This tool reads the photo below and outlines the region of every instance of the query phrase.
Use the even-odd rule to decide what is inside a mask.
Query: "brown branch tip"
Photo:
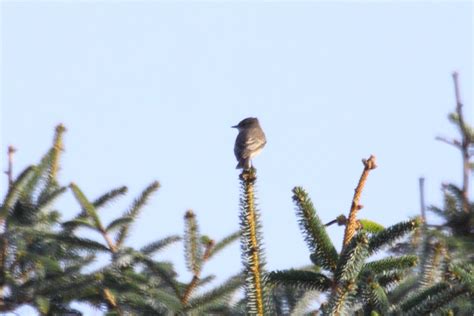
[[[367,159],[361,159],[364,166],[364,169],[360,178],[357,186],[355,190],[348,218],[344,235],[343,246],[344,247],[348,244],[355,234],[358,229],[360,229],[360,225],[357,220],[357,212],[364,207],[359,203],[360,201],[361,194],[368,176],[369,172],[377,167],[376,163],[376,159],[374,155],[372,155]]]
[[[370,159],[362,159],[362,163],[364,164],[365,168],[365,170],[372,170],[376,168],[377,168],[377,166],[375,161],[375,157],[376,156],[372,155],[368,158]]]

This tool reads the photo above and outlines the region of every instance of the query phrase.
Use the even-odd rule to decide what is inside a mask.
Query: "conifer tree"
[[[430,225],[424,214],[423,180],[420,180],[421,206],[422,215],[425,219],[421,235],[414,238],[409,242],[398,244],[396,250],[400,253],[409,253],[418,254],[421,259],[420,267],[412,271],[411,275],[401,284],[390,293],[390,297],[394,304],[394,311],[413,315],[417,315],[429,311],[438,310],[446,314],[461,315],[472,315],[474,311],[474,285],[473,281],[474,269],[474,205],[469,196],[470,176],[473,170],[471,159],[473,154],[474,132],[465,119],[461,100],[457,73],[453,73],[453,78],[456,104],[455,111],[449,114],[448,118],[458,130],[460,137],[452,139],[437,136],[437,139],[454,147],[460,151],[462,159],[462,187],[455,184],[442,184],[444,203],[443,207],[431,206],[429,210],[444,220],[443,225]]]
[[[70,307],[72,302],[84,303],[103,310],[108,315],[207,315],[211,313],[225,313],[229,308],[228,297],[242,286],[243,281],[240,273],[204,292],[199,289],[215,280],[213,275],[201,276],[203,265],[227,246],[238,239],[239,233],[234,233],[217,242],[200,234],[194,214],[190,211],[186,213],[185,236],[171,235],[138,248],[127,243],[130,228],[147,202],[160,186],[156,181],[149,185],[122,215],[106,224],[101,218],[100,210],[114,200],[126,194],[127,187],[116,188],[92,200],[88,198],[77,184],[72,183],[68,186],[60,185],[57,177],[60,166],[59,160],[63,149],[63,135],[66,129],[60,124],[56,129],[52,147],[37,165],[28,167],[17,178],[13,177],[13,148],[9,147],[9,166],[7,171],[9,187],[5,198],[0,207],[0,219],[2,226],[0,237],[0,312],[13,311],[24,305],[34,306],[40,315],[81,315],[80,311]],[[160,250],[181,240],[185,241],[185,254],[194,277],[189,283],[180,283],[171,263],[155,259]],[[61,213],[55,209],[54,203],[59,196],[71,192],[81,209],[75,217],[67,221],[61,221]],[[92,268],[92,264],[100,253],[108,255],[109,259],[99,268]],[[101,242],[80,236],[84,230],[95,233]]]
[[[364,168],[353,198],[348,218],[343,215],[325,225],[318,216],[313,203],[303,188],[297,186],[293,190],[293,199],[296,205],[296,212],[301,230],[310,251],[310,258],[314,266],[310,269],[274,271],[267,274],[267,282],[277,288],[282,285],[308,290],[316,290],[328,295],[326,302],[320,306],[320,311],[325,315],[342,315],[358,313],[367,314],[387,314],[390,306],[387,296],[388,291],[403,277],[403,272],[417,264],[418,257],[414,256],[394,256],[377,260],[367,261],[370,256],[391,245],[398,239],[420,226],[421,222],[418,218],[399,223],[387,228],[368,220],[358,220],[357,215],[361,208],[360,199],[362,191],[370,171],[376,168],[375,157],[371,156],[368,160],[363,160]],[[341,252],[337,252],[326,231],[326,226],[335,223],[345,226],[344,240]]]

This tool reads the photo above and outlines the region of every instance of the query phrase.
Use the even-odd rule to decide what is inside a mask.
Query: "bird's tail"
[[[250,159],[248,158],[244,158],[240,159],[236,167],[236,169],[250,169],[251,167]]]

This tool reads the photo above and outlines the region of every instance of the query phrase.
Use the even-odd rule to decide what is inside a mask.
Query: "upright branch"
[[[347,246],[355,234],[357,229],[359,225],[357,221],[357,212],[363,207],[359,203],[361,195],[363,189],[368,176],[369,172],[377,167],[375,160],[375,156],[371,155],[367,160],[363,158],[364,169],[360,178],[354,194],[349,215],[345,230],[343,242],[343,248]]]
[[[192,293],[198,284],[200,280],[200,277],[203,265],[209,258],[212,250],[215,244],[214,240],[210,239],[206,241],[204,253],[202,257],[202,261],[199,267],[199,269],[194,271],[194,274],[192,279],[190,283],[187,285],[185,290],[181,298],[181,302],[185,307],[188,303]]]
[[[51,165],[51,175],[52,179],[56,179],[59,168],[59,159],[60,153],[64,150],[63,139],[63,135],[66,130],[65,126],[63,124],[59,124],[56,128],[55,133],[53,144],[52,164]]]
[[[4,172],[7,174],[8,182],[9,187],[11,187],[13,183],[13,158],[15,151],[16,153],[16,148],[15,148],[11,145],[9,146],[8,147],[7,153],[8,157],[8,169]]]
[[[458,73],[454,72],[452,75],[453,79],[456,102],[456,109],[455,113],[451,113],[449,116],[450,121],[457,125],[461,135],[461,139],[447,139],[447,138],[438,136],[436,139],[453,146],[461,151],[463,166],[463,177],[461,193],[462,203],[462,209],[465,213],[469,213],[469,199],[468,194],[469,190],[470,160],[472,153],[470,150],[474,142],[474,132],[469,125],[466,124],[463,111],[463,103],[461,102],[458,78]]]
[[[259,217],[255,204],[254,189],[256,178],[256,170],[252,168],[247,170],[243,170],[240,176],[242,190],[240,203],[241,209],[240,217],[241,227],[241,239],[242,257],[246,275],[246,282],[247,314],[252,315],[264,315],[264,295],[263,282],[262,278],[264,265],[262,255]]]
[[[459,87],[458,76],[458,72],[453,72],[452,76],[453,78],[456,101],[456,111],[458,118],[459,122],[459,126],[461,133],[462,137],[461,144],[461,148],[463,164],[463,185],[462,190],[463,204],[463,208],[466,213],[470,212],[469,211],[469,201],[468,197],[469,185],[469,175],[470,169],[469,162],[470,158],[469,147],[472,141],[470,137],[470,132],[465,122],[463,112],[463,105],[461,101]]]
[[[96,230],[101,234],[107,244],[108,248],[112,253],[116,253],[118,249],[117,248],[116,244],[114,244],[103,225],[99,217],[95,208],[92,203],[88,200],[84,194],[75,183],[71,183],[69,186],[73,192],[74,195],[84,210],[85,210],[92,220]]]

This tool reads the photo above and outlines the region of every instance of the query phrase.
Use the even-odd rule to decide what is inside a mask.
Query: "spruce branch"
[[[185,255],[187,267],[189,271],[195,275],[199,273],[201,266],[203,258],[202,250],[200,242],[200,238],[199,229],[195,214],[189,209],[185,214],[184,218],[185,220],[185,230],[184,239]]]
[[[466,213],[469,213],[469,199],[468,195],[469,191],[469,179],[470,165],[469,159],[470,157],[469,148],[473,141],[470,137],[470,132],[465,122],[463,112],[463,105],[461,101],[459,87],[458,77],[458,73],[454,72],[452,75],[453,79],[455,92],[456,102],[456,111],[458,118],[459,122],[459,126],[462,136],[462,148],[463,170],[463,208]]]
[[[328,277],[321,273],[311,272],[313,271],[296,270],[290,269],[292,270],[273,271],[268,274],[266,278],[266,282],[271,285],[280,286],[287,286],[309,290],[317,290],[321,292],[324,292],[330,289],[332,285],[332,281]]]
[[[18,200],[24,191],[28,183],[34,175],[37,167],[30,166],[23,171],[11,185],[3,202],[0,209],[0,221],[3,222],[13,208],[15,204]]]
[[[311,259],[314,263],[320,265],[329,271],[333,271],[336,269],[338,257],[337,252],[330,239],[323,224],[317,215],[312,202],[307,193],[300,187],[295,187],[293,190],[293,200],[296,204],[296,211],[300,228],[304,236],[304,238],[311,252],[312,252]]]
[[[37,208],[38,208],[37,212],[39,213],[51,206],[56,199],[67,191],[68,187],[58,187],[57,189],[53,189],[49,194],[43,196],[43,200],[42,198],[38,203]]]
[[[468,266],[468,270],[460,266],[460,265],[452,264],[449,267],[455,279],[459,281],[462,284],[469,289],[470,293],[474,296],[474,266]]]
[[[352,282],[343,282],[338,286],[334,288],[332,293],[327,303],[322,308],[322,315],[331,316],[337,316],[344,315],[345,310],[347,306],[347,302],[349,294],[356,290],[356,284]]]
[[[133,218],[126,216],[124,217],[120,217],[116,219],[109,223],[105,229],[106,232],[109,233],[131,223],[132,221],[133,223]]]
[[[455,113],[450,114],[449,118],[458,128],[461,135],[461,141],[455,139],[449,140],[443,137],[436,137],[437,140],[444,142],[455,147],[460,150],[463,164],[462,173],[463,178],[462,185],[462,208],[465,213],[470,213],[469,193],[470,179],[470,173],[471,165],[470,158],[472,154],[470,150],[474,142],[474,133],[470,126],[465,121],[463,110],[463,104],[461,100],[458,76],[459,78],[458,72],[453,72],[452,76],[453,80],[456,104]]]
[[[236,291],[243,285],[244,281],[240,273],[237,275],[231,277],[227,280],[221,285],[190,300],[186,307],[183,309],[187,312],[198,311],[204,312],[207,307],[214,304],[218,301],[224,300],[229,298],[229,295]]]
[[[152,273],[157,275],[163,282],[165,284],[170,287],[173,291],[176,297],[181,298],[181,293],[179,287],[179,285],[175,279],[175,274],[170,272],[163,264],[155,262],[151,259],[144,256],[140,256],[142,257],[136,258],[145,265]]]
[[[82,218],[76,218],[69,221],[64,222],[60,225],[66,230],[69,231],[78,227],[83,227],[88,228],[92,230],[97,231],[97,230],[96,226],[92,223],[90,219],[88,218],[80,217]]]
[[[433,284],[439,274],[439,267],[446,251],[445,248],[441,242],[437,241],[432,245],[427,245],[429,250],[425,255],[427,257],[424,261],[421,272],[420,271],[421,277],[419,285],[423,287],[427,287]]]
[[[71,183],[69,187],[71,188],[76,199],[87,214],[92,220],[96,228],[100,231],[104,231],[102,224],[94,206],[89,201],[84,194],[75,183]]]
[[[363,158],[364,169],[362,173],[355,191],[352,202],[347,224],[344,235],[343,243],[343,247],[347,246],[359,227],[357,220],[357,212],[363,207],[359,204],[361,195],[368,176],[369,172],[377,167],[375,160],[375,156],[371,155],[367,160]]]
[[[126,216],[135,219],[138,215],[141,209],[146,203],[154,192],[156,192],[160,187],[159,181],[155,181],[150,184],[134,202],[129,210],[123,214],[124,218]],[[122,226],[117,235],[115,239],[116,248],[120,248],[123,244],[128,233],[131,223]]]
[[[369,301],[371,305],[375,306],[378,311],[382,315],[386,314],[390,306],[389,301],[385,292],[385,290],[381,285],[376,282],[373,282],[369,284]]]
[[[108,203],[115,199],[115,198],[119,196],[124,195],[127,193],[128,189],[125,185],[120,187],[116,188],[104,194],[95,200],[92,203],[95,208],[98,209],[104,206]]]
[[[117,188],[105,193],[98,198],[92,202],[92,204],[96,210],[103,207],[117,197],[123,195],[128,191],[127,187],[124,186]],[[82,211],[73,219],[69,221],[62,223],[63,228],[69,232],[69,233],[73,233],[74,229],[80,226],[85,226],[93,229],[93,224],[89,223],[89,219],[87,211],[83,208]]]
[[[176,235],[172,235],[170,236],[169,236],[151,243],[141,248],[140,251],[141,252],[146,255],[151,255],[161,250],[171,244],[182,240],[181,236]]]
[[[53,158],[54,148],[51,148],[41,159],[39,163],[36,167],[36,171],[34,175],[26,187],[21,197],[31,203],[35,203],[40,202],[46,199],[49,194],[53,191],[58,188],[57,182],[52,180],[51,173],[53,162]],[[34,201],[35,192],[38,195],[37,201]]]
[[[194,275],[191,281],[187,286],[181,298],[181,302],[185,307],[187,305],[192,293],[199,284],[200,282],[200,276],[202,269],[203,265],[209,258],[212,249],[214,245],[214,240],[208,239],[205,243],[205,247],[204,254],[198,259],[200,264],[196,266],[196,270],[193,270]],[[194,214],[191,215],[194,217]],[[188,214],[189,210],[187,213]]]
[[[364,262],[368,255],[368,240],[367,236],[363,231],[354,237],[346,247],[342,250],[334,276],[337,284],[341,284],[344,282],[352,282],[355,280],[363,266]]]
[[[414,255],[403,255],[405,256],[393,257],[393,256],[374,261],[366,263],[363,268],[363,272],[368,272],[378,274],[392,271],[397,270],[405,270],[413,267],[417,264],[418,260],[418,256]]]
[[[238,240],[240,236],[240,231],[237,231],[233,233],[224,238],[215,244],[214,247],[213,246],[209,255],[209,258],[213,257],[215,255],[229,245],[234,242]]]
[[[429,297],[434,295],[445,290],[449,287],[448,283],[440,282],[428,287],[421,291],[417,291],[415,294],[411,295],[406,299],[398,305],[394,306],[394,310],[397,310],[406,312],[420,305],[422,301]]]
[[[429,314],[435,312],[440,308],[448,304],[455,299],[467,294],[468,290],[466,287],[457,285],[451,285],[447,283],[441,282],[420,291],[411,296],[399,305],[395,305],[393,309],[393,313],[413,316]]]
[[[377,281],[380,285],[381,286],[386,289],[386,290],[391,289],[396,285],[405,277],[407,271],[403,271],[397,270],[396,271],[386,272],[378,276],[377,277]]]
[[[254,190],[256,179],[256,170],[253,168],[247,170],[243,170],[240,176],[242,194],[241,192],[240,206],[241,210],[240,215],[241,237],[242,260],[245,268],[246,280],[245,284],[247,308],[247,314],[262,316],[265,314],[265,306],[264,302],[265,298],[263,283],[264,263],[262,251],[261,247],[262,239],[260,232],[259,216],[255,201]]]
[[[413,292],[416,288],[418,283],[418,276],[414,275],[409,275],[409,276],[403,279],[398,285],[398,286],[391,290],[389,294],[390,301],[394,304],[397,304],[405,299],[408,294]]]
[[[355,235],[341,252],[336,270],[334,276],[335,285],[329,298],[327,307],[322,311],[326,315],[343,315],[346,307],[347,307],[349,295],[356,289],[356,279],[363,265],[364,261],[368,255],[368,240],[366,234],[363,232],[359,232],[356,236]]]
[[[75,247],[91,252],[98,251],[104,251],[108,252],[111,251],[110,247],[107,247],[95,241],[88,239],[74,236],[70,236],[62,234],[44,233],[43,236],[45,238],[50,238],[59,242]]]
[[[106,230],[103,226],[98,215],[96,210],[92,203],[90,202],[76,184],[72,183],[69,185],[73,192],[76,199],[84,210],[85,210],[92,220],[96,229],[100,232],[107,244],[111,252],[114,253],[117,251],[117,245],[113,243],[112,239],[111,239]]]
[[[422,220],[420,218],[416,218],[409,221],[398,223],[385,229],[380,232],[375,234],[369,238],[369,254],[371,255],[380,250],[383,246],[388,246],[401,237],[417,228],[422,224]]]

